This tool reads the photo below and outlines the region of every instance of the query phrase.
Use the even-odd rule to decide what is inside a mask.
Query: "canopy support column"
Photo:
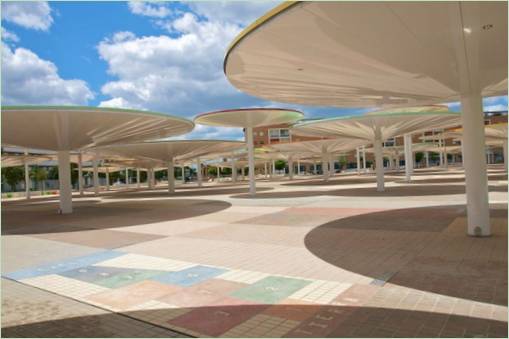
[[[367,171],[366,164],[366,155],[365,146],[362,146],[362,154],[363,152],[362,156],[363,160],[362,159],[363,163],[363,168],[365,172]]]
[[[356,152],[357,168],[357,174],[360,175],[360,152],[359,147],[356,148]]]
[[[137,183],[137,188],[140,188],[140,169],[138,168],[136,169]]]
[[[447,150],[445,140],[443,140],[444,158],[444,168],[447,169],[448,169],[448,161]]]
[[[198,186],[201,187],[202,187],[202,171],[200,158],[198,157],[196,161],[196,165],[197,169],[196,168],[197,174]]]
[[[379,128],[376,128],[375,133],[374,147],[375,157],[375,164],[377,183],[377,191],[382,192],[385,190],[384,185],[384,175],[383,158],[382,145],[381,132]]]
[[[168,183],[168,193],[171,194],[175,192],[175,184],[174,165],[174,160],[173,158],[168,161],[167,175]]]
[[[334,158],[332,154],[329,154],[329,175],[330,177],[335,175],[335,163]]]
[[[57,151],[58,164],[59,184],[59,190],[60,208],[59,213],[63,214],[67,214],[72,213],[72,195],[71,184],[70,161],[70,151]]]
[[[153,168],[149,168],[147,172],[147,178],[148,188],[151,189],[154,187],[154,183],[153,179],[154,175],[154,171]]]
[[[109,169],[107,166],[105,170],[106,182],[106,190],[109,191],[110,189],[110,184]]]
[[[217,182],[219,182],[221,177],[220,168],[219,164],[217,167]]]
[[[289,177],[289,180],[293,180],[294,173],[294,169],[293,158],[291,155],[288,160]]]
[[[325,146],[322,149],[322,170],[324,182],[329,180],[328,161],[327,157],[328,157]]]
[[[264,174],[266,180],[268,177],[268,167],[267,162],[264,162]]]
[[[31,186],[30,179],[30,174],[29,170],[30,170],[28,162],[25,156],[24,164],[24,169],[25,189],[25,195],[27,200],[29,200],[31,198],[30,194],[31,194],[30,190]],[[28,157],[28,151],[27,153],[26,149],[24,153],[26,157],[27,155]]]
[[[126,186],[128,186],[129,182],[129,174],[127,166],[125,169],[125,174]]]
[[[276,170],[275,161],[273,158],[272,163],[272,174],[276,175],[274,174],[276,174]]]
[[[98,165],[98,159],[97,154],[94,154],[93,161],[93,182],[94,194],[97,195],[99,194],[99,184]]]
[[[298,160],[297,163],[297,175],[299,175],[300,177],[301,173],[301,169],[300,160]]]
[[[236,160],[232,153],[232,159],[231,157],[232,165],[232,182],[237,182],[237,175],[238,173],[236,164]]]
[[[79,195],[82,196],[84,195],[84,184],[83,180],[82,161],[82,154],[83,153],[79,152],[78,157],[78,185]]]
[[[404,137],[404,144],[405,166],[405,179],[408,183],[409,182],[411,181],[411,177],[413,170],[413,163],[412,142],[412,138],[411,134],[405,134]]]
[[[504,168],[506,172],[508,169],[508,158],[507,160],[508,154],[508,149],[507,140],[504,140],[503,145],[503,150],[504,164]]]
[[[491,235],[489,215],[489,207],[488,184],[485,157],[485,137],[483,107],[481,93],[474,93],[464,94],[461,96],[463,135],[464,147],[463,145],[466,188],[467,202],[468,234],[474,236],[487,236]]]
[[[251,127],[247,127],[246,130],[246,135],[248,150],[249,182],[249,194],[251,195],[256,195],[255,173],[254,154],[253,133],[253,128]]]
[[[426,168],[429,168],[429,153],[427,150],[425,153],[425,162]]]

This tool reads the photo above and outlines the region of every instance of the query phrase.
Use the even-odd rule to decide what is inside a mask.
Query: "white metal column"
[[[140,188],[141,183],[140,182],[140,169],[138,168],[136,169],[137,181],[137,188]]]
[[[266,180],[268,177],[268,167],[267,162],[264,162],[264,174]]]
[[[232,165],[232,182],[236,182],[237,181],[238,169],[237,171],[236,160],[232,153],[232,159],[231,157]]]
[[[424,154],[425,156],[425,160],[426,168],[429,168],[429,153],[427,150]]]
[[[106,167],[106,174],[105,172],[106,178],[106,188],[108,192],[110,189],[110,184],[109,169],[110,168]]]
[[[196,168],[197,174],[198,186],[201,187],[203,183],[202,182],[202,171],[200,158],[198,157],[196,161]]]
[[[413,161],[412,142],[412,138],[411,134],[406,134],[404,135],[404,139],[405,171],[405,179],[407,182],[411,181],[411,177],[413,170],[413,165],[414,159]]]
[[[170,193],[170,194],[175,192],[175,184],[174,165],[174,160],[172,159],[171,158],[168,162],[167,174],[168,184],[168,193]]]
[[[31,186],[30,177],[30,170],[27,158],[28,154],[29,153],[25,150],[24,154],[25,154],[24,166],[24,170],[25,188],[25,196],[27,200],[30,199],[30,194],[31,194],[30,190]]]
[[[366,155],[365,146],[362,146],[363,154],[362,156],[363,160],[363,168],[365,172],[367,171],[366,164]]]
[[[93,161],[93,182],[94,194],[97,195],[98,195],[99,191],[99,185],[98,166],[98,159],[97,154],[94,154]]]
[[[329,180],[328,161],[328,154],[325,146],[323,146],[322,149],[322,172],[324,181],[328,181]]]
[[[508,169],[508,158],[507,160],[508,154],[508,149],[507,140],[504,140],[503,145],[503,150],[504,164],[504,168],[506,172]]]
[[[294,167],[293,158],[291,155],[288,159],[288,164],[289,176],[289,180],[293,180],[294,172]]]
[[[58,164],[59,184],[60,214],[65,214],[72,213],[72,195],[71,184],[70,161],[70,151],[57,151]]]
[[[375,133],[374,147],[375,157],[375,165],[377,184],[377,191],[381,192],[385,190],[384,187],[384,175],[383,158],[382,145],[381,132],[379,128],[376,128]]]
[[[357,174],[360,175],[360,163],[361,165],[360,158],[360,152],[359,147],[356,148],[356,152],[357,168]]]
[[[461,96],[463,135],[464,147],[463,145],[466,187],[467,203],[468,231],[468,235],[481,236],[489,236],[491,233],[489,215],[489,207],[488,184],[485,157],[485,142],[484,119],[481,93],[479,92]]]
[[[247,127],[246,130],[246,139],[248,148],[248,152],[249,180],[249,191],[250,195],[255,195],[256,193],[255,174],[254,151],[253,136],[253,131],[252,127]]]
[[[84,194],[84,184],[83,180],[82,161],[82,154],[83,153],[79,152],[78,157],[78,187],[80,196],[83,196]]]

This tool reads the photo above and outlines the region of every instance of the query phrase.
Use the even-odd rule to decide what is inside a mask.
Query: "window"
[[[383,147],[390,147],[395,146],[395,139],[394,137],[389,139],[388,139],[383,143]]]
[[[288,129],[269,129],[269,143],[288,142],[290,141],[290,130]]]

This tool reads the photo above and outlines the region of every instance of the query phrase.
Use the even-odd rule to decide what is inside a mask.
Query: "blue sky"
[[[70,104],[148,109],[191,118],[198,113],[214,110],[239,107],[276,106],[299,108],[309,117],[344,115],[362,113],[364,109],[338,109],[296,106],[265,101],[244,94],[231,86],[223,74],[222,63],[225,49],[242,28],[274,6],[277,2],[259,1],[255,2],[130,3],[126,2],[42,2],[34,3],[2,2],[2,104]],[[239,129],[225,129],[201,126],[191,134],[191,138],[238,138],[242,136]],[[495,110],[507,107],[507,96],[485,99],[485,109]],[[450,109],[457,110],[460,105],[452,104]]]

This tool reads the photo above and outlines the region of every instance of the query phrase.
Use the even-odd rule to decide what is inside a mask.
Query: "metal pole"
[[[70,151],[58,151],[57,154],[58,162],[59,184],[60,213],[65,214],[72,213],[72,193],[71,186],[70,163]]]
[[[175,183],[174,166],[174,162],[173,158],[168,161],[167,175],[168,183],[168,193],[170,194],[175,192]]]
[[[248,155],[249,177],[249,194],[251,195],[255,195],[256,193],[255,173],[254,152],[253,135],[253,131],[252,127],[247,127],[246,130],[246,135],[248,150]]]

